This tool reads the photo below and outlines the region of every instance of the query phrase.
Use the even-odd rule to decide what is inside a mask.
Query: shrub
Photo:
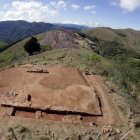
[[[86,55],[86,59],[89,61],[96,62],[100,62],[100,56],[94,55],[88,55],[90,54]]]
[[[35,37],[31,37],[31,39],[25,43],[24,47],[25,51],[29,53],[29,55],[32,55],[33,53],[38,51],[39,52],[41,50],[40,45],[41,44],[37,43],[37,39]]]
[[[54,49],[49,45],[41,45],[41,51],[48,51]]]
[[[125,34],[121,33],[116,33],[121,37],[127,37]]]
[[[98,43],[100,41],[97,37],[93,37],[92,40],[94,42]]]
[[[137,67],[139,67],[140,69],[140,59],[135,58],[131,58],[131,61],[130,61],[132,65],[132,66]]]
[[[86,35],[83,33],[79,31],[77,31],[75,32],[84,38],[86,38]]]

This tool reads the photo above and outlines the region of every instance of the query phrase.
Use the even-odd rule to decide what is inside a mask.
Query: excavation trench
[[[102,110],[104,106],[102,100],[98,94],[95,89],[95,84],[91,82],[93,80],[89,78],[89,74],[74,68],[58,65],[54,66],[52,65],[46,66],[42,66],[24,65],[26,66],[11,68],[7,69],[1,72],[0,89],[1,96],[0,101],[1,107],[4,109],[0,109],[0,112],[4,113],[4,112],[8,113],[7,109],[11,109],[8,115],[11,116],[29,118],[59,120],[73,120],[81,120],[80,117],[84,118],[83,121],[93,122],[97,120],[98,118],[102,118],[105,114]],[[41,74],[46,73],[48,74]]]
[[[30,114],[35,114],[37,112],[41,112],[47,114],[51,114],[54,115],[52,114],[61,115],[75,115],[79,116],[77,115],[88,117],[96,117],[103,116],[103,114],[98,115],[86,113],[87,112],[77,112],[69,111],[65,110],[67,111],[52,110],[46,109],[47,110],[33,108],[29,107],[17,107],[9,105],[0,105],[3,107],[7,107],[12,108],[10,107],[14,108],[11,116],[16,116],[17,112],[22,112],[24,118],[24,114],[30,113],[28,114],[32,113]]]

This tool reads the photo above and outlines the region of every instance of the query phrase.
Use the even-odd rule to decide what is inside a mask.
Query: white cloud
[[[86,23],[85,22],[81,22],[77,21],[65,20],[67,21],[63,21],[60,23],[67,24],[71,24],[82,25],[86,25]]]
[[[117,6],[118,4],[118,2],[117,1],[113,1],[109,4],[112,6]]]
[[[40,21],[47,21],[51,20],[49,18],[53,17],[59,14],[61,8],[62,9],[66,9],[66,3],[64,1],[60,0],[56,2],[51,2],[47,4],[43,4],[40,2],[32,0],[23,0],[25,1],[15,0],[17,1],[13,1],[8,7],[7,10],[0,11],[0,20],[20,20],[35,21],[39,22]]]
[[[99,22],[91,21],[89,25],[92,27],[97,27],[102,26]]]
[[[96,14],[96,11],[94,9],[92,12],[91,10],[91,14]]]
[[[67,24],[72,24],[72,21],[68,20],[64,21],[62,21],[62,23]]]
[[[9,4],[4,4],[3,9],[4,7],[4,9],[9,7]]]
[[[85,5],[84,10],[91,10],[95,8],[97,6],[94,5],[90,5],[92,6],[86,6]]]
[[[112,1],[110,5],[113,6],[118,6],[122,8],[123,9],[123,13],[130,12],[134,11],[135,10],[140,7],[140,0],[115,0],[117,1]]]
[[[65,10],[66,10],[67,5],[66,2],[62,1],[64,0],[58,0],[60,1],[55,2],[57,1],[52,1],[51,0],[50,5],[57,9],[61,9],[61,8]]]
[[[79,5],[73,4],[72,3],[71,8],[75,11],[77,10],[81,7]]]
[[[120,7],[127,11],[131,12],[138,8],[139,6],[140,8],[140,0],[120,0]]]

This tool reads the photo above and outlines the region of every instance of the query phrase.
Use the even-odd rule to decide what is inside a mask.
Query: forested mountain
[[[21,21],[4,21],[0,22],[0,42],[7,42],[9,43],[17,41],[28,37],[34,35],[42,33],[50,30],[59,29],[75,30],[77,31],[83,29],[83,27],[81,26],[75,25],[77,26],[73,25],[69,26],[63,25],[65,26],[61,25],[57,25],[48,23],[40,22],[32,22],[32,23],[20,20]],[[85,26],[84,30],[86,28]]]

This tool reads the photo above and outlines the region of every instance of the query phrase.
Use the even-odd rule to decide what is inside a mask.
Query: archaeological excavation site
[[[36,65],[22,65],[24,66],[10,68],[0,71],[0,105],[1,103],[0,109],[0,113],[1,117],[15,117],[32,118],[38,120],[40,119],[45,120],[50,120],[64,122],[77,123],[81,123],[86,125],[90,124],[91,125],[114,125],[120,123],[120,119],[121,115],[118,112],[115,107],[111,102],[104,91],[101,85],[94,75],[90,74],[91,73],[81,71],[75,68],[65,66],[57,65],[38,66]]]

